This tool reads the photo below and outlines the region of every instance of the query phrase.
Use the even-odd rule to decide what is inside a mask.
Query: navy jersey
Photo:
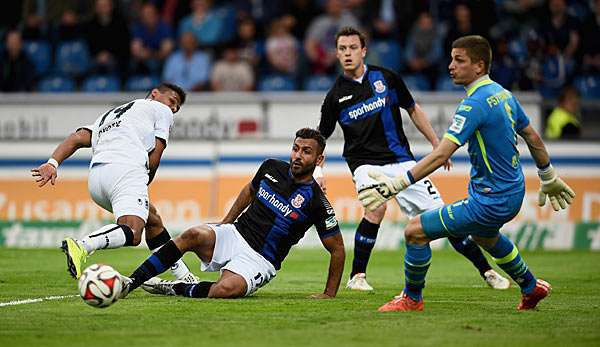
[[[340,232],[334,211],[321,189],[314,179],[304,184],[295,183],[291,175],[289,163],[271,158],[263,162],[251,183],[255,191],[255,198],[248,208],[238,219],[234,224],[239,232],[252,248],[274,265],[275,269],[280,269],[281,263],[293,245],[297,244],[309,228],[314,224],[321,240],[327,238]]]
[[[353,173],[358,166],[366,164],[380,165],[415,160],[403,130],[399,107],[406,109],[413,107],[415,103],[413,98],[402,79],[396,74],[389,70],[368,64],[365,75],[361,83],[348,78],[343,75],[338,77],[334,85],[328,93],[322,105],[319,129],[323,135],[327,138],[332,134],[338,122],[343,131],[345,141],[343,155]]]

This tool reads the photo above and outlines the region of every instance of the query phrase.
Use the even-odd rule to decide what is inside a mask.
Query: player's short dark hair
[[[314,139],[318,144],[320,148],[319,154],[322,154],[324,150],[326,145],[326,141],[325,137],[321,134],[319,130],[314,129],[310,128],[303,128],[298,130],[295,134],[296,138],[309,139]]]
[[[460,48],[465,49],[467,54],[473,63],[477,63],[475,62],[483,61],[486,73],[489,73],[491,65],[492,57],[492,50],[488,40],[481,36],[477,35],[467,35],[469,36],[464,36],[457,39],[452,43],[452,48]]]
[[[341,36],[353,36],[355,35],[359,37],[361,45],[361,49],[362,48],[366,47],[366,37],[363,33],[356,29],[352,27],[342,27],[336,34],[335,40],[336,46],[337,48],[338,41]]]
[[[171,90],[175,92],[179,97],[180,101],[180,105],[179,106],[183,105],[186,99],[186,93],[182,88],[175,84],[167,82],[162,82],[152,89],[157,89],[162,93],[167,92],[165,91]]]

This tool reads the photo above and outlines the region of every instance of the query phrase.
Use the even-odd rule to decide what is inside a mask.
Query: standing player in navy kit
[[[323,293],[312,295],[312,298],[324,299],[335,297],[341,280],[345,257],[343,241],[334,212],[319,186],[312,177],[315,166],[322,162],[325,139],[317,130],[306,128],[297,131],[289,163],[273,159],[264,161],[253,179],[242,190],[225,218],[218,224],[206,224],[190,228],[164,246],[150,257],[126,280],[127,286],[124,290],[128,293],[143,284],[145,289],[151,292],[169,295],[179,295],[188,297],[233,298],[250,295],[275,277],[291,247],[299,241],[313,224],[324,246],[331,254],[328,279]],[[217,282],[203,282],[191,284],[180,281],[168,281],[153,277],[165,271],[188,251],[194,252],[201,259],[203,271],[220,271],[221,275]]]
[[[404,108],[417,128],[435,148],[439,141],[425,114],[414,100],[401,78],[393,72],[383,68],[365,64],[366,47],[364,35],[356,29],[347,27],[336,34],[337,57],[344,71],[336,81],[323,102],[319,130],[327,138],[332,134],[337,122],[342,127],[345,141],[343,155],[353,175],[353,180],[357,191],[376,182],[367,174],[374,169],[384,175],[395,177],[411,169],[415,164],[415,160],[403,131],[399,107]],[[356,231],[353,266],[347,288],[355,290],[373,290],[366,280],[366,269],[386,208],[384,204],[373,211],[365,210],[365,214]],[[402,211],[411,218],[423,212],[441,207],[445,204],[430,178],[424,178],[395,196]],[[509,281],[492,269],[479,248],[470,238],[448,238],[454,248],[470,260],[477,268],[481,275],[492,288],[505,289],[509,287]],[[451,164],[448,160],[444,166],[448,170]]]

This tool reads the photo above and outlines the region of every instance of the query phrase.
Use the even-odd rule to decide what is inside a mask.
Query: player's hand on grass
[[[316,293],[318,294],[313,294],[308,297],[308,298],[313,299],[333,299],[334,297],[329,295],[325,293]]]
[[[55,167],[49,163],[44,163],[37,168],[31,170],[31,173],[39,187],[43,186],[50,181],[52,185],[54,185],[57,177],[57,171]]]
[[[541,180],[541,184],[538,199],[539,206],[544,206],[547,198],[549,199],[553,209],[558,212],[561,209],[566,209],[567,205],[571,204],[575,196],[574,191],[563,181],[556,174],[554,169],[551,165],[547,168],[542,170],[538,170],[538,174]]]

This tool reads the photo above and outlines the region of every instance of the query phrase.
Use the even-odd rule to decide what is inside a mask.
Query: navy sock
[[[529,270],[527,265],[520,255],[520,254],[516,246],[505,236],[501,234],[500,237],[496,243],[488,252],[493,256],[496,263],[520,286],[523,293],[530,293],[535,288],[536,280],[532,273]]]
[[[134,281],[131,285],[131,290],[137,288],[147,280],[167,270],[178,260],[182,257],[182,253],[171,239],[164,246],[154,253],[136,269],[130,277]]]
[[[174,285],[173,288],[176,294],[181,296],[193,298],[204,298],[208,297],[209,290],[215,282],[204,281],[197,283],[193,284],[185,283],[179,283]]]
[[[462,239],[454,237],[447,237],[450,243],[456,251],[460,253],[473,263],[473,264],[478,270],[481,276],[485,279],[484,273],[489,270],[492,269],[484,255],[479,247],[470,237],[466,237]]]
[[[366,270],[371,253],[374,246],[380,225],[372,223],[363,218],[358,227],[355,234],[354,256],[352,270],[350,276],[351,277],[358,273],[366,273]]]
[[[163,228],[163,229],[160,234],[150,239],[146,239],[146,243],[147,243],[149,249],[152,250],[156,249],[167,243],[171,238],[169,233],[166,228]]]
[[[425,278],[430,265],[432,256],[429,244],[421,245],[407,243],[406,246],[407,250],[404,258],[405,280],[405,286],[404,291],[411,299],[418,301],[422,299],[422,290],[425,286]]]

